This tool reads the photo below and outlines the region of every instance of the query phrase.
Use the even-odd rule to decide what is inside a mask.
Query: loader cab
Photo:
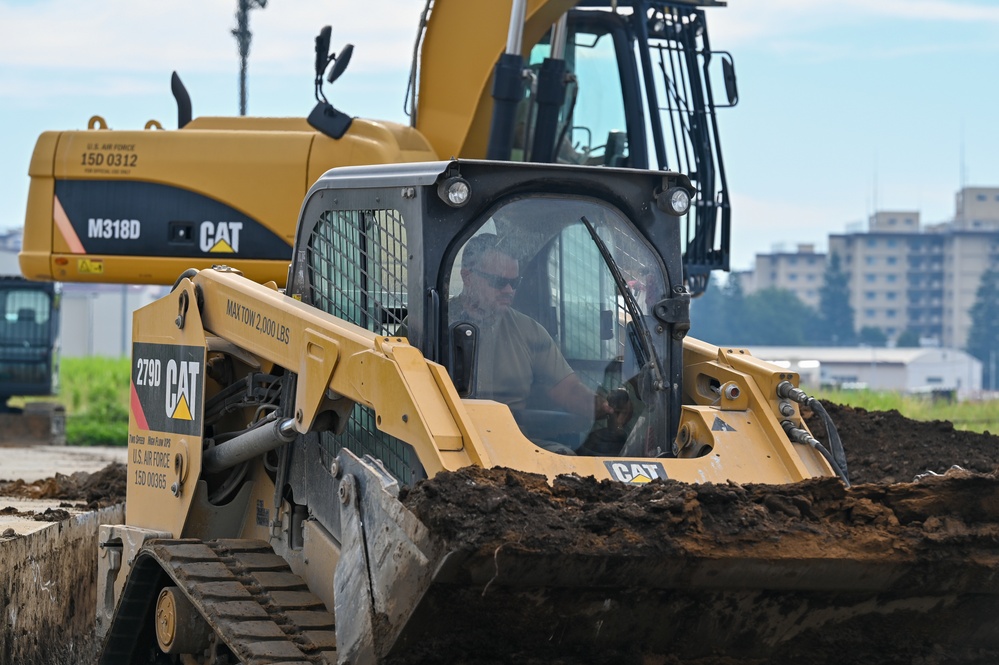
[[[689,296],[683,287],[678,218],[665,211],[667,192],[691,192],[689,180],[681,174],[620,169],[456,160],[438,163],[332,169],[313,187],[303,209],[289,293],[331,314],[386,337],[404,336],[428,358],[445,366],[463,400],[495,400],[508,405],[524,435],[549,451],[572,454],[656,456],[670,451],[646,449],[647,441],[673,441],[680,412],[680,383],[682,343],[688,324]],[[343,448],[379,458],[393,475],[408,484],[422,476],[411,448],[377,430],[377,414],[357,404],[342,434],[322,433],[324,452],[332,458]],[[613,403],[621,410],[618,420],[559,403],[550,388],[572,373],[598,402]],[[499,286],[507,312],[471,317],[469,288],[475,280]],[[504,253],[506,271],[469,260],[472,248],[485,241]],[[533,375],[510,391],[503,377],[520,368]],[[513,357],[515,344],[544,358],[523,368],[525,355]]]

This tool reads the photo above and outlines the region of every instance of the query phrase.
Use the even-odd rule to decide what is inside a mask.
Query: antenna
[[[962,190],[966,188],[967,184],[967,178],[965,154],[964,124],[963,119],[960,125],[960,189]]]
[[[247,63],[252,34],[249,29],[249,10],[257,8],[266,8],[267,0],[238,0],[236,15],[237,27],[231,33],[236,37],[240,58],[239,90],[240,96],[239,105],[240,115],[245,117],[247,104],[246,85]]]

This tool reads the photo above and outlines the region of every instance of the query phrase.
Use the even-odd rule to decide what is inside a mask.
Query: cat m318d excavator
[[[22,273],[30,279],[59,281],[170,284],[181,271],[222,262],[238,267],[248,278],[285,284],[297,212],[307,189],[329,168],[347,165],[428,161],[458,157],[582,163],[675,170],[691,174],[698,192],[686,223],[684,259],[691,292],[702,291],[711,270],[728,270],[729,202],[714,109],[738,101],[731,56],[710,50],[704,7],[723,4],[712,0],[583,2],[556,0],[474,3],[457,0],[429,0],[423,14],[411,75],[410,125],[353,117],[327,103],[322,86],[343,74],[353,50],[349,45],[331,57],[329,27],[316,38],[316,107],[308,118],[192,117],[191,99],[176,73],[171,85],[178,104],[178,130],[166,130],[152,119],[144,130],[110,130],[105,119],[94,115],[87,131],[47,131],[39,138],[30,166],[31,184],[21,261]]]

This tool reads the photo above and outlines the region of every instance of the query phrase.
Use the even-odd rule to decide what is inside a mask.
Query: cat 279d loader
[[[834,636],[839,623],[860,617],[879,633],[900,613],[932,618],[932,608],[957,606],[984,616],[995,601],[995,576],[964,577],[972,588],[940,590],[933,575],[915,576],[894,565],[899,553],[866,551],[863,558],[839,560],[840,550],[802,560],[773,544],[766,558],[717,553],[690,562],[664,541],[655,552],[629,550],[627,540],[597,556],[576,552],[527,553],[514,526],[499,545],[479,549],[422,521],[400,498],[400,491],[468,467],[503,467],[564,479],[592,477],[614,484],[684,481],[695,483],[783,483],[848,474],[838,441],[816,442],[801,421],[796,375],[735,349],[719,349],[687,337],[689,296],[683,285],[678,217],[693,195],[688,178],[676,172],[456,160],[332,169],[311,188],[302,207],[286,289],[257,283],[224,266],[184,272],[168,295],[134,313],[126,524],[100,527],[98,622],[105,637],[101,663],[251,663],[500,662],[527,654],[539,662],[619,662],[614,653],[661,659],[673,654],[764,655],[808,626]],[[499,344],[489,331],[504,315],[531,332],[531,349],[562,358],[594,406],[589,414],[553,403],[542,372],[531,367],[532,393],[520,402],[499,400],[495,391]],[[506,298],[497,317],[471,317],[470,292],[475,279]],[[447,640],[464,637],[454,618],[461,617],[490,639],[463,641],[461,654]],[[487,264],[483,238],[495,262]]]

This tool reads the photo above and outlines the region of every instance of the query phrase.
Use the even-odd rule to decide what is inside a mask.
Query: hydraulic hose
[[[849,487],[848,470],[844,448],[840,437],[834,423],[826,410],[819,400],[808,395],[788,381],[782,381],[777,387],[777,395],[782,398],[789,399],[809,408],[819,415],[827,431],[831,452],[824,447],[803,429],[797,428],[789,421],[785,421],[781,424],[792,439],[811,446],[820,452]],[[794,429],[804,434],[806,438],[795,439],[788,429],[788,424]]]
[[[782,427],[792,441],[808,445],[816,450],[823,456],[847,487],[852,486],[844,468],[840,467],[829,450],[816,439],[809,434],[806,430],[796,427],[792,421],[785,420],[781,422]]]

